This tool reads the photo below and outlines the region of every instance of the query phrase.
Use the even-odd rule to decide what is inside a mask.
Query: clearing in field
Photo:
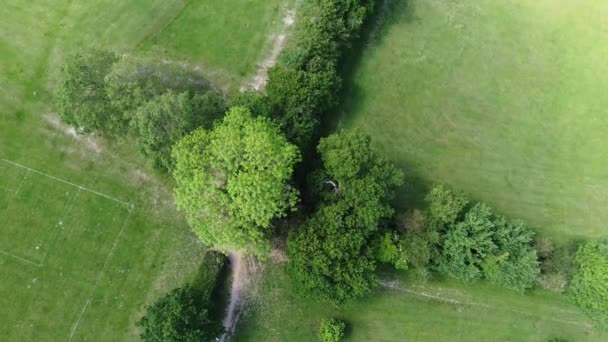
[[[484,201],[510,217],[522,219],[543,235],[560,240],[579,237],[596,238],[607,233],[608,212],[604,209],[608,201],[608,98],[605,93],[608,88],[608,57],[607,32],[608,1],[588,0],[567,3],[553,0],[481,1],[410,1],[389,1],[385,21],[366,47],[354,77],[342,126],[358,127],[371,135],[376,146],[406,171],[415,189],[404,190],[403,205],[419,204],[426,185],[435,182],[444,182],[470,193],[473,198]]]
[[[87,318],[87,308],[90,304],[99,282],[126,226],[133,207],[129,204],[36,171],[1,160],[0,167],[0,215],[3,219],[0,238],[0,265],[3,275],[0,297],[2,328],[1,335],[10,340],[71,340],[78,336],[78,325]]]

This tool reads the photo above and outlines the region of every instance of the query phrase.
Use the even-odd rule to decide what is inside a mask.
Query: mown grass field
[[[605,341],[608,336],[595,330],[586,316],[564,297],[539,290],[525,296],[508,290],[498,289],[482,283],[464,284],[447,280],[423,284],[413,281],[403,274],[383,274],[379,278],[392,281],[396,288],[380,287],[369,297],[338,307],[325,303],[300,298],[291,294],[289,280],[280,265],[267,265],[265,279],[259,290],[259,297],[244,319],[237,333],[237,341],[317,341],[320,320],[324,317],[335,317],[347,321],[346,341],[545,341],[552,337],[560,337],[570,341]]]
[[[443,182],[470,193],[474,199],[484,201],[510,217],[522,219],[542,234],[558,240],[599,237],[608,233],[606,204],[608,200],[608,98],[605,93],[608,88],[608,50],[607,1],[587,0],[568,3],[550,0],[480,1],[447,1],[409,0],[391,2],[384,22],[368,43],[353,77],[341,123],[342,127],[359,127],[372,136],[376,147],[407,172],[411,187],[403,191],[401,206],[419,205],[428,184]]]
[[[0,271],[3,275],[0,284],[0,339],[10,341],[108,341],[137,340],[137,332],[133,324],[140,317],[145,303],[151,303],[158,295],[192,278],[198,271],[203,249],[174,208],[169,178],[151,173],[131,146],[97,138],[73,137],[52,113],[52,94],[61,61],[68,53],[89,45],[114,49],[118,52],[184,61],[199,66],[225,88],[236,89],[245,77],[254,73],[275,22],[280,24],[279,1],[254,2],[241,0],[209,1],[203,6],[194,1],[139,1],[95,0],[91,1],[37,0],[27,2],[7,0],[0,7],[0,112],[0,158],[15,162],[76,185],[70,185],[0,160],[0,251]],[[182,40],[194,45],[197,32],[208,32],[192,50],[176,43]],[[78,185],[133,205],[133,209],[89,191],[79,190]],[[242,13],[232,11],[232,7],[245,8],[256,17],[241,18]],[[235,49],[241,51],[236,65],[233,56]],[[242,23],[249,25],[247,30],[239,30]]]

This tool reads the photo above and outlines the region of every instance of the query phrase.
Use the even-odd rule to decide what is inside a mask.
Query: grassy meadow
[[[193,277],[198,272],[203,249],[173,205],[170,180],[149,170],[132,146],[94,137],[76,137],[53,116],[52,95],[59,67],[66,54],[89,45],[114,49],[121,53],[184,61],[201,67],[203,71],[225,88],[237,90],[242,80],[255,72],[256,64],[265,52],[272,29],[281,22],[282,9],[280,1],[255,2],[242,0],[197,2],[193,1],[132,0],[128,1],[106,0],[76,1],[52,0],[17,1],[7,0],[0,7],[0,82],[0,159],[18,163],[56,178],[30,171],[0,160],[0,251],[0,270],[3,275],[0,287],[1,320],[0,335],[6,341],[37,341],[86,340],[113,341],[136,340],[137,332],[133,324],[140,317],[145,303],[150,303],[159,295]],[[80,186],[129,204],[132,208],[92,192],[81,190]],[[247,9],[252,16],[245,18],[233,8]],[[238,64],[233,53],[238,50]],[[185,45],[197,45],[191,50]]]
[[[290,281],[280,265],[271,265],[265,269],[265,278],[259,290],[259,297],[244,319],[237,333],[237,341],[314,341],[318,339],[318,328],[322,317],[335,317],[347,322],[345,341],[546,341],[552,337],[560,337],[568,341],[605,341],[608,336],[592,328],[590,320],[563,296],[543,291],[538,291],[525,295],[487,285],[483,283],[465,284],[449,280],[420,283],[407,278],[405,274],[382,274],[379,278],[389,282],[390,286],[380,287],[368,297],[339,307],[309,299],[303,299],[290,293]]]
[[[350,82],[340,126],[360,128],[371,135],[377,148],[406,171],[411,187],[403,191],[400,204],[405,207],[419,205],[429,183],[442,182],[470,193],[474,199],[485,201],[507,216],[523,220],[542,234],[560,241],[575,238],[594,238],[607,234],[608,211],[604,210],[608,199],[608,123],[606,90],[608,86],[608,45],[604,43],[608,37],[608,3],[600,0],[587,0],[567,3],[549,0],[479,1],[448,1],[409,0],[392,2],[380,17],[384,19],[381,27],[372,33]]]

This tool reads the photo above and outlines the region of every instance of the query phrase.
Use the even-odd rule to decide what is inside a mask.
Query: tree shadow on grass
[[[377,0],[374,13],[366,23],[359,38],[345,55],[340,72],[342,76],[341,104],[334,112],[332,116],[325,118],[321,128],[322,136],[326,136],[345,126],[351,114],[365,102],[367,94],[355,82],[356,72],[364,59],[372,50],[384,44],[387,36],[394,24],[419,22],[423,19],[417,17],[413,1],[409,0]],[[398,166],[402,168],[406,175],[406,185],[399,189],[392,203],[397,209],[404,209],[422,206],[429,186],[421,176],[413,173],[414,168],[401,161]]]

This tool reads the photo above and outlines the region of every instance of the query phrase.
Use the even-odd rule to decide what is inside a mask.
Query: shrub
[[[56,97],[56,102],[58,114],[65,122],[84,132],[107,131],[113,126],[112,122],[116,117],[117,111],[112,106],[105,90],[104,81],[107,74],[111,71],[112,67],[119,59],[113,52],[96,49],[85,49],[77,53],[67,57],[60,71],[58,89]]]
[[[374,254],[377,260],[384,263],[393,263],[398,257],[398,251],[399,253],[398,244],[399,243],[398,239],[394,239],[393,234],[386,232],[375,239],[373,244]]]
[[[559,273],[550,273],[546,274],[541,274],[539,281],[539,285],[543,288],[547,290],[552,291],[556,293],[563,293],[566,289],[568,285],[568,280],[565,274]]]
[[[297,292],[304,295],[311,295],[315,297],[339,303],[365,295],[376,285],[376,278],[374,272],[376,265],[376,259],[370,246],[370,232],[360,225],[351,213],[355,209],[342,202],[324,206],[314,213],[310,219],[301,227],[289,235],[287,253],[288,257],[287,272],[290,276]]]
[[[441,249],[437,267],[439,271],[453,277],[467,281],[483,278],[495,284],[520,291],[533,286],[540,271],[536,252],[531,244],[534,233],[520,222],[509,222],[503,217],[493,214],[488,206],[482,203],[478,203],[465,214],[463,220],[449,225],[441,238]]]
[[[565,292],[577,270],[575,258],[577,247],[575,243],[555,247],[550,240],[544,239],[536,242],[536,247],[538,251],[539,255],[541,274],[539,281],[539,285],[546,289],[559,293]]]
[[[148,161],[151,166],[158,170],[165,171],[171,170],[173,166],[173,160],[171,153],[173,145],[181,138],[198,127],[210,128],[214,120],[218,119],[225,110],[223,99],[218,93],[210,91],[202,95],[198,94],[192,95],[188,92],[178,94],[171,91],[156,97],[145,103],[136,110],[131,125],[134,131],[139,150]]]
[[[346,325],[344,322],[333,318],[331,319],[322,319],[320,326],[320,331],[319,331],[321,342],[337,342],[341,340],[344,334],[345,329]]]
[[[220,321],[215,319],[210,315],[211,303],[211,294],[217,283],[217,278],[225,260],[225,256],[210,251],[205,256],[200,278],[194,284],[174,289],[146,308],[144,315],[136,324],[142,329],[140,336],[143,341],[150,342],[183,342],[214,341],[223,331],[223,327]]]
[[[426,197],[426,201],[429,203],[428,210],[429,222],[431,226],[437,226],[437,229],[456,222],[464,212],[469,200],[464,193],[454,191],[442,185],[438,185],[432,189]]]
[[[269,70],[266,94],[271,110],[269,114],[276,120],[289,139],[303,150],[307,150],[321,119],[337,104],[341,81],[338,72],[340,59],[360,30],[365,19],[373,7],[373,0],[315,0],[305,3],[299,12],[293,42],[283,53],[279,64]]]
[[[320,203],[315,213],[301,228],[290,234],[288,242],[288,271],[298,289],[325,299],[341,302],[367,294],[376,283],[374,273],[376,263],[372,243],[381,220],[390,218],[394,213],[388,202],[395,188],[403,183],[403,174],[393,165],[372,151],[370,138],[357,131],[349,131],[345,130],[321,140],[318,147],[323,164],[322,169],[315,173],[314,180],[328,186],[319,192]],[[385,254],[395,253],[387,250]]]
[[[571,289],[574,297],[579,306],[588,311],[595,320],[604,324],[608,323],[608,239],[601,241],[592,241],[581,244],[576,254],[576,262],[579,268],[572,281]]]

